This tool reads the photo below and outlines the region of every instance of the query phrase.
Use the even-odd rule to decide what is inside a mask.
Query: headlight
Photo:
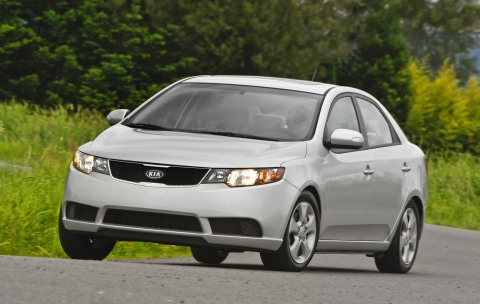
[[[249,186],[273,183],[281,180],[285,172],[285,168],[263,168],[261,169],[212,169],[204,181],[204,183],[226,183],[229,187]]]
[[[109,175],[108,160],[103,158],[97,157],[91,155],[85,154],[79,151],[78,150],[75,154],[73,161],[73,166],[78,170],[85,173],[90,174],[92,171]]]

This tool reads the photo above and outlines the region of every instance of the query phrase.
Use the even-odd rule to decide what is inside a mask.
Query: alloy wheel
[[[292,259],[299,264],[303,263],[308,259],[315,249],[316,243],[316,238],[315,240],[317,226],[316,223],[315,213],[311,205],[308,202],[304,201],[297,205],[290,219],[289,226],[289,249]]]
[[[405,265],[409,265],[412,261],[414,257],[417,244],[417,224],[416,215],[412,208],[408,208],[405,212],[403,216],[401,225],[400,244],[399,249],[402,260]]]

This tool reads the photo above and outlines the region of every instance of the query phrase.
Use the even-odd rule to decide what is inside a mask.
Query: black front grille
[[[239,218],[209,218],[209,221],[213,234],[238,235],[245,236],[262,237],[261,229],[259,223],[255,220],[251,219]]]
[[[196,217],[190,216],[177,215],[137,211],[123,210],[117,209],[108,209],[102,223],[129,226],[159,229],[184,231],[199,232],[203,232],[199,221]]]
[[[99,208],[94,207],[82,204],[72,202],[68,202],[66,208],[66,217],[69,219],[79,220],[80,221],[95,222],[96,216]]]
[[[175,186],[194,185],[199,184],[208,171],[208,169],[202,168],[195,168],[173,167],[163,168],[151,166],[147,164],[116,161],[110,160],[110,169],[113,177],[117,179],[139,183],[141,182],[158,183]],[[164,176],[159,179],[151,179],[146,176],[146,172],[150,170],[158,170],[162,172]]]

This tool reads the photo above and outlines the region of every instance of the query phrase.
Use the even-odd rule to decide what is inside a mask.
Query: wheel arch
[[[419,213],[419,219],[420,233],[419,238],[421,238],[424,225],[425,216],[425,212],[422,201],[421,200],[418,196],[415,195],[411,197],[410,200],[414,202],[416,206]]]
[[[424,201],[420,198],[423,197],[421,191],[417,189],[410,192],[406,198],[400,210],[396,221],[394,225],[391,230],[389,236],[383,241],[391,242],[394,236],[395,231],[400,223],[401,217],[407,206],[410,201],[414,202],[418,210],[419,214],[420,229],[419,238],[421,237],[424,224],[425,212],[425,206]]]
[[[322,213],[322,212],[320,196],[318,191],[313,185],[309,185],[303,189],[300,193],[307,191],[311,193],[315,198],[317,202],[318,209],[320,213],[320,218]]]
[[[309,181],[305,183],[300,187],[298,187],[294,185],[291,185],[298,189],[298,191],[295,196],[292,202],[288,212],[288,215],[287,219],[284,224],[282,228],[284,232],[288,224],[288,218],[291,214],[298,199],[301,194],[306,191],[310,192],[314,197],[317,202],[317,205],[319,213],[319,224],[321,224],[322,214],[322,210],[320,190],[317,188],[322,187],[317,184],[311,181]],[[320,232],[319,230],[319,234],[320,236]]]

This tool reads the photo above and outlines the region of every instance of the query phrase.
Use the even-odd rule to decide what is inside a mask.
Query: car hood
[[[78,149],[85,153],[105,158],[123,160],[172,165],[218,168],[277,167],[284,162],[305,157],[306,153],[306,142],[280,142],[249,139],[193,133],[162,131],[157,131],[134,129],[118,124],[106,130],[93,141],[83,145]]]

